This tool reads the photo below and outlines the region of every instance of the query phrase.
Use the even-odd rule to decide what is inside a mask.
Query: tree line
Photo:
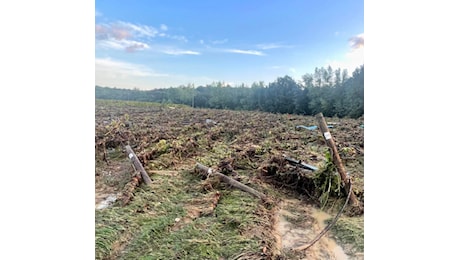
[[[289,76],[279,77],[273,82],[266,85],[263,81],[255,82],[250,86],[242,84],[238,86],[232,87],[222,82],[218,82],[196,87],[192,84],[160,89],[147,90],[131,89],[122,89],[96,86],[96,99],[109,99],[156,102],[165,103],[184,104],[199,108],[264,111],[274,113],[282,113],[312,115],[322,112],[324,116],[330,117],[334,116],[356,118],[361,117],[364,113],[364,64],[356,69],[349,77],[348,71],[339,69],[334,70],[330,67],[315,68],[314,73],[307,73],[302,76],[302,80],[297,82]]]

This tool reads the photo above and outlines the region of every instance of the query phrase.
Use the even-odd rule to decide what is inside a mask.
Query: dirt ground
[[[348,223],[357,223],[358,230],[363,230],[363,212],[357,214],[347,208],[342,216],[344,228],[333,229],[308,250],[295,250],[313,239],[335,215],[347,196],[339,186],[334,186],[335,177],[329,177],[323,186],[324,190],[318,190],[318,179],[312,180],[312,173],[283,161],[283,155],[298,159],[325,172],[330,166],[328,162],[328,149],[319,130],[309,130],[304,127],[318,125],[314,117],[256,112],[198,109],[174,105],[158,105],[135,102],[101,101],[97,99],[95,112],[96,186],[95,208],[96,212],[96,255],[97,259],[128,259],[132,256],[155,260],[153,251],[162,252],[162,247],[146,249],[145,241],[152,239],[142,231],[146,222],[165,218],[169,224],[159,233],[165,240],[170,239],[181,248],[191,246],[189,251],[180,253],[170,248],[165,253],[182,259],[364,259],[363,247],[354,244],[353,234],[347,235]],[[344,164],[353,182],[353,191],[364,207],[364,119],[350,119],[326,118]],[[267,205],[244,192],[238,191],[215,178],[203,178],[193,174],[196,162],[217,170],[267,195],[272,203]],[[135,171],[123,149],[126,145],[130,145],[154,182],[150,188],[142,184],[129,189]],[[237,230],[227,237],[234,244],[241,242],[241,247],[220,244],[212,247],[213,239],[236,225]],[[215,235],[204,240],[191,231],[202,225],[216,225]],[[145,201],[150,196],[159,196],[158,191],[162,191],[161,197],[154,199],[163,201]],[[166,207],[168,200],[177,201],[167,208],[160,214],[161,207]],[[143,218],[131,219],[133,212]],[[121,198],[129,199],[126,204],[121,203]],[[132,214],[122,221],[124,214]],[[222,251],[211,251],[222,246]]]

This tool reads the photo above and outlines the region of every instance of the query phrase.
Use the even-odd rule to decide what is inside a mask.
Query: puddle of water
[[[326,225],[325,221],[333,217],[322,211],[309,206],[300,205],[298,201],[292,200],[282,204],[282,208],[277,215],[278,219],[276,227],[279,237],[278,246],[283,249],[293,249],[305,245],[311,241],[324,229]],[[337,244],[334,240],[328,237],[328,232],[324,236],[305,252],[308,257],[304,259],[325,259],[348,260],[349,258],[345,253],[342,247]],[[286,209],[289,208],[294,209],[298,212],[292,212]]]
[[[108,207],[112,204],[117,200],[117,196],[114,194],[110,194],[106,199],[99,203],[96,207],[97,210],[103,209]]]

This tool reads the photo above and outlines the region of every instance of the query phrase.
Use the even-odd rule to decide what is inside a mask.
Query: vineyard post
[[[134,152],[129,145],[125,145],[126,153],[127,153],[130,160],[133,164],[137,171],[140,172],[141,175],[144,182],[148,185],[149,185],[153,182],[152,181],[146,172],[138,158]]]
[[[319,125],[320,130],[328,146],[331,148],[332,152],[333,161],[341,177],[342,184],[343,184],[348,194],[350,188],[351,182],[348,181],[349,177],[344,167],[337,148],[333,139],[330,133],[327,125],[322,113],[320,113],[315,116]],[[361,208],[360,204],[355,195],[354,192],[351,192],[350,201],[357,207]]]

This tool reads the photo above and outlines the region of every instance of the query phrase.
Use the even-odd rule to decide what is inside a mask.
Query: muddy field
[[[318,125],[314,117],[254,112],[198,109],[183,106],[146,103],[97,100],[95,113],[96,185],[96,236],[95,247],[97,259],[364,259],[364,213],[347,206],[332,229],[308,250],[298,250],[311,241],[332,219],[343,205],[347,195],[332,163],[330,151],[318,129],[306,129]],[[353,191],[364,208],[364,119],[326,118],[346,169],[353,182]],[[232,187],[213,176],[201,176],[194,169],[197,162],[210,167],[268,196],[267,202]],[[131,145],[153,182],[149,186],[141,183],[138,187],[133,179],[135,172],[124,150],[125,145]],[[317,168],[314,172],[289,163],[282,156],[298,159]]]

